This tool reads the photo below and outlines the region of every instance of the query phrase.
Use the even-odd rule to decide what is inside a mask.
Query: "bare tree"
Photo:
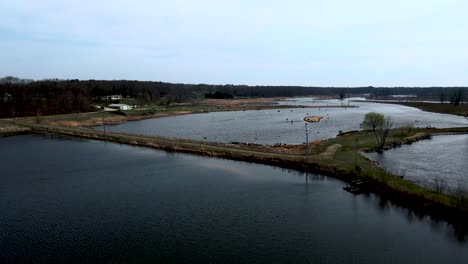
[[[345,88],[341,88],[339,91],[339,96],[340,100],[344,100],[346,96],[346,90]]]
[[[456,106],[458,106],[462,100],[463,98],[463,90],[460,88],[459,88],[451,95],[450,99],[450,103]]]
[[[365,115],[362,125],[365,128],[371,128],[375,136],[377,142],[377,146],[378,150],[382,150],[385,145],[386,140],[393,126],[393,122],[390,116],[386,118],[383,114],[374,112],[370,112]]]
[[[447,93],[443,90],[442,89],[439,95],[440,104],[441,102],[442,104],[446,102],[447,100],[447,96],[448,98]]]
[[[388,116],[385,120],[384,124],[380,130],[381,131],[374,131],[375,134],[376,132],[376,136],[378,139],[378,149],[381,150],[382,150],[385,145],[386,140],[390,132],[393,127],[393,122],[390,116]],[[380,137],[380,141],[379,139]]]

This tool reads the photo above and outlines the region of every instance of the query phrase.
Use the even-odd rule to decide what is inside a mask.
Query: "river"
[[[319,175],[309,175],[307,182],[304,174],[262,165],[181,154],[171,154],[163,151],[96,141],[27,135],[0,139],[0,156],[2,172],[0,176],[0,263],[193,263],[466,263],[468,259],[468,246],[451,226],[442,222],[435,222],[384,202],[373,196],[354,196],[342,190],[343,182]]]
[[[321,122],[309,124],[309,141],[328,139],[335,137],[339,132],[358,130],[366,113],[376,111],[391,116],[396,126],[411,125],[418,127],[455,127],[468,126],[468,122],[464,117],[444,114],[425,112],[415,108],[392,104],[361,102],[353,102],[348,100],[364,98],[351,98],[342,102],[338,100],[316,100],[309,98],[296,98],[277,102],[283,105],[302,105],[314,107],[320,106],[353,105],[359,107],[351,108],[298,108],[275,110],[260,110],[225,112],[216,112],[200,114],[194,114],[129,122],[113,126],[105,126],[108,131],[153,135],[228,143],[233,142],[241,142],[273,145],[278,143],[285,144],[300,144],[305,142],[305,123],[302,119],[307,115],[317,115],[325,117]],[[96,127],[102,130],[104,127]]]
[[[403,176],[407,179],[419,185],[432,189],[436,189],[436,182],[438,182],[437,186],[442,186],[446,191],[460,187],[464,189],[468,189],[468,134],[461,135],[445,135],[433,136],[432,139],[417,142],[411,145],[404,145],[401,147],[385,151],[381,154],[375,153],[367,153],[366,156],[373,160],[377,161],[382,166],[386,168],[390,171]]]

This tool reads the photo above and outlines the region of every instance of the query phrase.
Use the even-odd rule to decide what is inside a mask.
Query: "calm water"
[[[449,135],[435,136],[430,140],[419,141],[411,145],[405,145],[399,148],[386,151],[382,154],[372,153],[365,154],[370,158],[379,162],[379,164],[398,174],[403,175],[408,179],[420,185],[430,188],[434,188],[435,184],[434,179],[437,178],[447,183],[448,187],[455,188],[461,184],[468,188],[468,135]]]
[[[343,183],[313,174],[306,185],[304,175],[267,166],[163,152],[149,149],[92,141],[46,138],[35,136],[19,136],[0,139],[0,156],[2,171],[0,175],[0,263],[153,263],[157,262],[253,263],[468,263],[468,245],[457,240],[451,227],[444,223],[432,222],[426,218],[421,219],[407,211],[381,202],[375,197],[354,196],[341,190]]]
[[[350,102],[359,108],[315,108],[247,111],[206,113],[145,120],[130,122],[114,126],[107,126],[107,130],[148,135],[154,135],[220,142],[243,142],[273,145],[277,143],[298,144],[305,142],[305,123],[303,119],[307,114],[324,116],[321,122],[308,125],[310,129],[309,136],[310,140],[333,138],[341,131],[358,130],[365,114],[374,111],[391,116],[397,126],[411,124],[417,127],[445,127],[468,126],[468,120],[459,116],[424,112],[414,108],[391,104],[370,103],[362,102]],[[341,100],[314,100],[309,98],[283,100],[278,103],[293,105],[341,105]],[[348,100],[342,103],[348,105]]]

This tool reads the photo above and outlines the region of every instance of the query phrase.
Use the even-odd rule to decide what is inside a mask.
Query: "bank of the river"
[[[408,207],[421,214],[426,214],[453,222],[468,215],[466,192],[457,197],[439,193],[421,187],[403,179],[398,175],[392,175],[356,152],[372,149],[375,145],[375,138],[372,133],[364,131],[344,134],[332,139],[321,141],[315,141],[307,150],[305,145],[290,145],[278,144],[274,146],[266,146],[254,144],[226,144],[184,139],[138,135],[113,132],[98,131],[84,127],[105,124],[115,124],[135,120],[185,114],[224,111],[275,109],[302,107],[311,108],[311,106],[299,106],[281,105],[231,104],[224,106],[214,103],[207,105],[179,105],[165,108],[140,110],[122,113],[97,112],[80,114],[25,118],[16,120],[25,129],[31,129],[35,133],[53,133],[65,135],[148,147],[166,150],[259,163],[328,175],[349,182],[360,180],[364,182],[359,188],[364,192],[373,192],[402,206]],[[387,142],[387,147],[395,147],[416,140],[422,139],[433,133],[468,133],[468,127],[460,128],[430,129],[414,129],[410,132],[404,132],[392,133]],[[325,106],[314,106],[322,108]]]
[[[158,137],[99,131],[86,128],[75,128],[23,123],[35,133],[51,133],[97,140],[101,140],[125,144],[149,147],[170,151],[188,153],[270,165],[326,175],[348,182],[359,180],[365,183],[360,185],[360,191],[367,193],[372,192],[400,206],[411,208],[415,212],[422,215],[429,215],[437,219],[442,219],[456,225],[461,224],[460,219],[468,220],[468,206],[466,194],[462,193],[458,196],[452,196],[427,189],[412,183],[399,176],[387,172],[363,156],[356,154],[356,149],[359,151],[372,148],[375,144],[374,134],[365,131],[350,133],[328,140],[316,143],[308,148],[306,156],[306,145],[272,146],[266,146],[251,144],[235,144],[213,143],[184,139]],[[392,145],[396,142],[414,142],[415,138],[422,139],[429,133],[468,132],[468,128],[457,128],[455,129],[415,129],[412,133],[404,134],[396,134],[388,139],[388,144]]]
[[[456,193],[458,189],[462,189],[466,188],[467,184],[466,178],[468,169],[467,157],[468,151],[468,134],[438,134],[431,137],[431,139],[415,143],[414,146],[403,146],[386,151],[380,154],[375,152],[365,153],[366,156],[388,170],[404,176],[407,179],[421,186],[447,193]]]
[[[17,135],[26,134],[30,132],[30,129],[26,127],[17,125],[11,120],[0,120],[0,137],[4,137]]]
[[[12,137],[0,140],[0,156],[2,160],[0,216],[0,258],[3,263],[152,263],[184,263],[192,261],[203,263],[360,263],[364,264],[383,263],[468,263],[468,245],[456,227],[444,221],[435,221],[428,217],[421,217],[411,211],[382,200],[374,194],[354,196],[342,190],[343,182],[326,176],[258,164],[161,151],[155,149],[91,140],[59,136],[50,134]]]
[[[103,124],[110,125],[114,125],[132,121],[191,114],[217,112],[240,111],[274,109],[311,108],[341,108],[344,106],[334,105],[320,105],[312,106],[290,105],[284,105],[276,104],[275,102],[286,98],[277,97],[273,98],[255,98],[225,99],[210,99],[191,104],[175,104],[167,106],[150,106],[145,108],[128,111],[120,111],[110,112],[104,111],[83,113],[47,116],[26,117],[18,119],[22,121],[37,124],[53,125],[73,127],[84,127],[99,126]],[[354,106],[345,106],[348,108]]]
[[[463,103],[457,106],[447,103],[434,103],[428,102],[406,101],[390,101],[380,100],[376,101],[370,100],[366,100],[366,102],[386,103],[389,104],[397,104],[405,106],[417,108],[424,111],[429,112],[448,114],[450,114],[468,117],[468,103]]]

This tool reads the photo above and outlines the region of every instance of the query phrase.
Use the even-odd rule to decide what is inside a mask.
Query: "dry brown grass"
[[[69,121],[64,120],[60,121],[53,121],[49,123],[50,125],[57,126],[74,127],[78,127],[80,124],[76,121]]]
[[[318,116],[308,116],[304,118],[304,121],[313,123],[316,122],[320,122],[320,120],[324,117]]]
[[[20,133],[31,130],[28,128],[15,125],[12,121],[6,121],[2,120],[1,122],[0,120],[0,136],[13,135],[17,133]]]

